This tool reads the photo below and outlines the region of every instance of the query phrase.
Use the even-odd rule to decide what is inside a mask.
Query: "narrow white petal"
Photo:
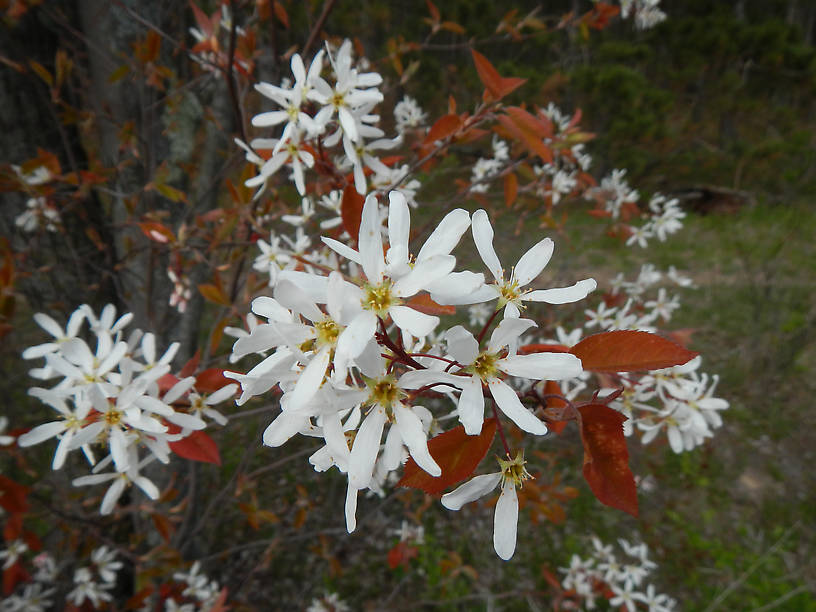
[[[544,268],[549,262],[552,256],[554,248],[554,242],[549,238],[545,238],[528,250],[520,259],[514,269],[512,277],[521,286],[525,286],[541,273]]]
[[[515,390],[501,380],[495,378],[488,381],[488,387],[493,397],[501,411],[519,427],[523,430],[536,435],[542,435],[546,434],[548,430],[545,424],[524,406],[519,399]]]
[[[309,296],[292,282],[287,280],[282,280],[276,284],[274,292],[274,298],[283,306],[302,315],[312,322],[323,319],[324,315]]]
[[[138,476],[133,479],[134,484],[136,484],[149,498],[154,500],[158,499],[160,492],[156,485],[146,477],[142,476]]]
[[[63,432],[66,428],[66,421],[56,421],[42,424],[37,426],[19,437],[17,442],[20,447],[26,447],[38,444]]]
[[[456,511],[460,510],[462,506],[478,499],[490,493],[499,483],[501,479],[501,472],[487,474],[476,476],[467,482],[461,485],[453,491],[442,496],[441,501],[442,505],[448,509]]]
[[[427,438],[420,419],[412,410],[402,405],[397,405],[393,408],[396,419],[396,426],[411,455],[418,465],[430,475],[436,477],[441,476],[441,469],[428,451]]]
[[[458,243],[464,233],[470,225],[470,216],[468,212],[462,209],[455,209],[447,214],[442,220],[426,241],[420,250],[417,256],[417,262],[436,255],[448,255]]]
[[[353,443],[349,460],[349,485],[358,488],[367,487],[371,480],[386,418],[385,410],[379,406],[375,406],[363,421]]]
[[[167,420],[185,429],[202,430],[206,428],[206,423],[200,418],[190,414],[179,412],[174,412],[173,414],[167,417]]]
[[[190,376],[180,380],[169,389],[162,398],[162,402],[167,405],[171,404],[182,397],[186,392],[190,390],[195,383],[195,377]]]
[[[390,191],[389,196],[388,234],[390,246],[387,255],[386,260],[389,265],[408,263],[408,246],[410,230],[410,212],[404,195],[398,191]]]
[[[44,330],[56,339],[60,339],[65,337],[65,332],[57,322],[53,318],[46,314],[42,313],[35,313],[34,318],[35,322]]]
[[[394,284],[393,292],[396,296],[403,297],[410,297],[426,287],[430,284],[448,275],[453,269],[456,263],[455,257],[448,255],[438,255],[417,263],[409,273]]]
[[[129,466],[129,455],[127,451],[128,443],[126,438],[121,430],[117,427],[112,427],[109,433],[109,445],[112,457],[118,472],[125,472]]]
[[[321,237],[321,240],[330,248],[347,259],[361,265],[362,263],[359,252],[349,247],[345,244],[334,239],[326,237]]]
[[[392,425],[386,435],[385,443],[383,446],[383,451],[380,457],[381,465],[377,466],[387,472],[395,470],[400,466],[402,457],[403,441],[398,428]]]
[[[253,300],[251,306],[252,312],[257,315],[265,318],[272,322],[288,322],[292,320],[291,312],[276,300],[267,296],[261,296]]]
[[[544,352],[525,355],[509,356],[497,362],[497,367],[508,374],[515,376],[537,380],[553,380],[557,381],[575,377],[581,374],[582,370],[581,359],[569,353]]]
[[[69,340],[61,345],[61,352],[66,360],[83,368],[86,372],[90,372],[93,368],[94,356],[85,342],[77,337]]]
[[[520,335],[529,329],[538,325],[530,319],[510,318],[504,318],[494,330],[491,335],[488,345],[488,350],[492,352],[497,352],[503,347],[518,339]]]
[[[239,386],[235,384],[228,384],[214,392],[205,400],[205,404],[211,406],[222,402],[232,397],[236,392]]]
[[[509,560],[513,555],[516,547],[518,514],[518,500],[514,484],[509,481],[504,484],[495,509],[494,520],[494,548],[498,556],[504,560]]]
[[[272,447],[279,447],[296,434],[309,423],[309,416],[301,411],[284,411],[279,414],[266,429],[263,434],[263,444]]]
[[[393,306],[388,311],[394,322],[399,328],[408,332],[415,337],[423,337],[429,334],[439,323],[439,317],[425,314],[406,306]]]
[[[356,528],[356,515],[358,490],[349,483],[347,487],[345,506],[345,517],[348,534],[354,532]]]
[[[362,267],[369,282],[375,285],[382,283],[385,263],[383,256],[380,228],[379,206],[375,195],[369,195],[365,201],[361,217],[361,223],[359,233],[358,246],[360,254]]]
[[[103,515],[110,514],[121,496],[126,486],[127,482],[123,477],[120,477],[115,479],[115,480],[108,489],[104,497],[101,505],[100,512]]]
[[[539,290],[533,291],[524,295],[522,299],[528,301],[542,302],[556,305],[576,302],[585,298],[588,294],[596,289],[598,283],[593,279],[584,279],[568,287]]]
[[[377,317],[372,311],[361,311],[350,323],[338,338],[336,352],[351,358],[356,358],[362,353],[368,343],[374,336],[377,325]]]
[[[68,453],[71,447],[74,431],[69,429],[63,436],[58,444],[52,464],[52,470],[59,470],[63,466]]]
[[[494,231],[490,222],[487,214],[484,210],[480,209],[473,214],[471,228],[474,241],[480,256],[496,280],[502,280],[502,268],[493,246]]]
[[[56,343],[46,343],[25,349],[22,354],[23,359],[33,359],[42,357],[50,353],[52,353],[58,350],[60,345]]]
[[[330,357],[330,347],[326,346],[321,349],[310,361],[301,373],[293,391],[288,394],[290,399],[286,409],[297,409],[303,406],[311,400],[317,392],[324,380],[329,363]]]
[[[445,276],[432,282],[426,284],[426,289],[430,293],[433,300],[440,304],[448,304],[471,294],[484,285],[484,274],[467,271],[452,272]],[[492,295],[486,299],[492,299]]]
[[[417,389],[424,386],[439,382],[446,382],[460,387],[464,378],[449,373],[431,369],[423,370],[411,370],[402,375],[399,379],[398,383],[401,389]]]
[[[458,408],[459,419],[463,426],[467,435],[477,435],[481,433],[484,420],[484,398],[481,379],[475,375],[471,377],[459,377],[463,380],[462,388],[462,392],[459,399]]]

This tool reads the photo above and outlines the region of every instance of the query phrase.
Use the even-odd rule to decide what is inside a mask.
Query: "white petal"
[[[111,485],[108,489],[103,499],[101,506],[100,513],[104,515],[110,514],[124,491],[127,481],[122,477],[118,477]]]
[[[473,213],[471,226],[473,238],[480,256],[496,280],[502,280],[502,268],[493,246],[494,231],[491,225],[487,213],[481,209]]]
[[[598,283],[593,279],[584,279],[571,286],[567,287],[532,291],[524,295],[522,299],[528,301],[542,302],[552,304],[561,304],[572,303],[584,299],[588,294],[596,289]]]
[[[520,259],[514,269],[512,277],[521,286],[525,286],[541,273],[544,268],[549,262],[553,253],[554,247],[553,241],[549,238],[545,238],[528,250]]]
[[[504,560],[509,560],[513,555],[516,547],[518,514],[518,500],[514,484],[509,481],[504,484],[495,509],[494,520],[494,548],[498,556]]]
[[[398,191],[390,191],[389,196],[388,232],[390,247],[387,253],[386,262],[390,265],[403,264],[408,262],[408,245],[410,229],[410,212],[404,195]]]
[[[82,340],[78,338],[74,338],[69,340],[61,345],[61,352],[65,359],[72,363],[82,367],[86,372],[90,372],[93,368],[94,357],[86,343]]]
[[[127,451],[128,443],[126,438],[121,430],[117,427],[112,427],[109,433],[109,445],[112,457],[118,472],[125,472],[129,466],[129,455]]]
[[[53,318],[46,314],[42,313],[36,313],[33,317],[36,323],[44,330],[50,334],[56,339],[60,339],[65,337],[65,332],[57,322]]]
[[[307,294],[290,281],[286,280],[281,280],[276,286],[274,292],[274,297],[281,305],[302,315],[313,322],[324,319],[324,315]]]
[[[228,384],[214,392],[205,400],[205,404],[209,406],[215,405],[224,401],[232,397],[236,392],[239,386],[235,384]]]
[[[378,467],[387,472],[395,470],[400,466],[402,457],[403,441],[398,428],[392,425],[386,435],[386,439],[380,459],[380,464]]]
[[[385,410],[379,406],[375,406],[363,421],[353,443],[349,460],[349,485],[358,488],[367,487],[371,480],[386,418]]]
[[[162,403],[167,405],[171,404],[183,396],[186,392],[190,390],[195,383],[195,377],[190,376],[180,380],[169,389],[162,398]]]
[[[530,319],[510,318],[505,318],[500,323],[492,332],[488,345],[488,350],[492,352],[497,352],[503,347],[518,339],[520,335],[529,329],[538,325]]]
[[[379,206],[375,195],[369,195],[365,201],[362,213],[359,233],[358,246],[361,258],[361,264],[369,282],[375,285],[382,283],[383,278],[384,264],[380,229]]]
[[[273,298],[266,296],[262,296],[253,300],[251,306],[252,312],[257,315],[266,318],[271,321],[284,322],[288,322],[292,320],[292,316],[289,310]]]
[[[361,265],[361,260],[359,252],[354,250],[343,243],[328,237],[321,237],[321,240],[330,248],[347,259]]]
[[[497,367],[508,374],[515,376],[537,380],[553,380],[557,381],[575,377],[581,374],[582,370],[581,359],[569,353],[542,352],[526,355],[509,356],[497,362]]]
[[[435,327],[439,324],[439,317],[425,314],[406,306],[393,306],[388,311],[394,322],[399,328],[408,332],[415,337],[423,337],[432,332]]]
[[[179,412],[174,412],[173,414],[167,417],[167,420],[185,429],[202,430],[206,428],[206,423],[200,418],[190,414]],[[162,431],[157,432],[161,433]]]
[[[68,430],[61,439],[57,447],[52,464],[52,470],[59,470],[63,466],[68,453],[71,449],[71,445],[74,434],[74,430]]]
[[[321,349],[311,360],[301,373],[293,391],[288,394],[290,398],[287,409],[297,409],[303,406],[312,399],[317,392],[324,380],[329,363],[331,347],[326,346]]]
[[[409,273],[394,284],[393,292],[396,296],[403,297],[410,297],[426,287],[430,284],[449,274],[453,269],[456,263],[455,257],[448,255],[438,255],[417,263]]]
[[[30,347],[23,351],[22,355],[23,359],[33,359],[42,357],[50,353],[52,353],[58,350],[60,345],[56,343],[47,343],[31,347]]]
[[[356,530],[356,514],[358,490],[349,483],[347,489],[345,507],[345,515],[347,530],[349,534]]]
[[[278,277],[281,280],[290,280],[302,290],[306,292],[312,300],[318,304],[322,304],[326,302],[326,295],[328,283],[328,278],[310,273],[292,270],[283,270]]]
[[[442,496],[441,501],[443,506],[451,510],[458,511],[464,505],[480,498],[492,491],[499,483],[501,479],[501,472],[487,474],[476,476],[467,482],[461,485],[453,491]]]
[[[376,331],[377,323],[377,317],[372,311],[362,311],[356,316],[339,336],[337,343],[336,352],[352,358],[356,358],[362,353],[369,341],[373,338]]]
[[[66,421],[56,421],[42,424],[37,426],[19,437],[17,442],[20,447],[26,447],[38,444],[63,432],[66,428]]]
[[[467,435],[477,435],[481,433],[484,420],[484,397],[480,378],[475,375],[469,378],[463,377],[458,377],[463,380],[462,389],[458,404],[459,419],[463,426]]]
[[[545,424],[524,406],[519,399],[515,390],[501,380],[495,378],[488,381],[488,387],[498,406],[506,416],[512,420],[515,424],[523,430],[536,435],[542,435],[546,434],[548,430]]]
[[[470,216],[468,212],[462,209],[455,209],[447,214],[442,220],[421,248],[417,256],[417,262],[436,255],[443,255],[449,254],[458,243],[464,233],[470,225]]]
[[[478,342],[473,335],[460,324],[449,329],[444,335],[447,344],[448,354],[462,365],[469,365],[475,360],[479,353],[479,349]]]
[[[453,304],[467,296],[472,294],[484,285],[484,274],[467,271],[452,272],[445,276],[432,282],[426,284],[426,289],[430,293],[433,300],[440,304]],[[486,299],[491,299],[496,296],[492,295]]]
[[[464,378],[449,373],[431,369],[423,370],[411,370],[402,375],[399,379],[398,384],[400,388],[407,389],[417,389],[424,386],[439,382],[445,382],[459,386],[463,383]]]
[[[159,490],[155,484],[147,478],[143,476],[138,476],[133,479],[134,484],[136,484],[149,498],[154,500],[158,499],[160,494]]]
[[[427,438],[420,419],[412,410],[402,405],[397,405],[393,407],[396,420],[396,425],[403,440],[408,448],[411,455],[418,465],[430,475],[436,477],[441,476],[441,469],[428,451]]]
[[[265,430],[263,436],[263,444],[272,447],[279,447],[296,434],[309,423],[309,416],[301,411],[284,411],[279,414]]]

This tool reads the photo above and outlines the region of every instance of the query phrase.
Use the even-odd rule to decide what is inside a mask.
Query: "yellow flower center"
[[[366,384],[369,390],[369,396],[365,403],[372,406],[378,405],[384,408],[389,420],[393,421],[393,406],[399,402],[408,395],[397,385],[396,380],[393,376],[388,375],[378,379],[366,379]]]
[[[466,367],[464,371],[477,375],[483,382],[496,376],[499,371],[496,365],[498,358],[497,354],[484,351],[479,354],[473,362],[473,363]]]
[[[520,488],[524,480],[533,478],[525,468],[526,461],[523,456],[523,450],[519,450],[513,459],[498,459],[502,474],[502,487],[507,481],[512,481],[515,486]]]
[[[386,279],[380,284],[375,286],[367,284],[364,287],[364,297],[362,301],[362,307],[375,313],[379,317],[386,318],[389,308],[402,302],[392,294],[392,286],[390,280]]]
[[[340,327],[335,321],[330,318],[327,318],[322,321],[316,322],[314,325],[316,332],[316,343],[320,346],[335,346],[341,331]]]

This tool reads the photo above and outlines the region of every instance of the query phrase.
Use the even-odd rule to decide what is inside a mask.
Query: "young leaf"
[[[486,57],[472,49],[471,51],[479,77],[491,97],[495,100],[499,100],[513,91],[526,82],[526,79],[511,77],[505,78],[500,76],[496,70]]]
[[[349,185],[344,190],[341,205],[341,216],[343,227],[355,243],[358,239],[361,220],[362,211],[364,204],[364,197],[358,193],[353,185]]]
[[[431,495],[438,495],[445,489],[471,476],[474,471],[486,454],[493,440],[497,426],[494,418],[485,420],[480,434],[475,436],[465,434],[464,427],[460,426],[432,438],[428,443],[429,452],[441,468],[442,474],[438,477],[432,477],[418,466],[411,457],[405,465],[403,478],[396,484],[400,486],[420,489]]]
[[[227,378],[223,375],[226,370],[219,368],[210,368],[206,369],[196,376],[195,388],[199,391],[210,393],[214,392],[235,381]]]
[[[581,435],[584,448],[584,460],[583,473],[586,480],[598,500],[604,504],[624,511],[636,517],[638,516],[638,507],[636,485],[628,463],[629,456],[622,426],[627,417],[603,404],[589,404],[579,407]]]
[[[173,452],[182,457],[190,460],[221,465],[221,458],[216,444],[211,437],[202,431],[193,431],[190,435],[178,441],[169,443],[170,448]]]
[[[504,193],[505,205],[508,207],[512,206],[515,202],[518,194],[518,180],[516,174],[511,172],[504,176]]]
[[[653,333],[628,330],[619,330],[595,334],[582,340],[569,351],[580,358],[584,369],[599,372],[624,372],[661,369],[684,364],[699,354]]]
[[[441,305],[433,301],[428,294],[422,293],[410,299],[406,304],[408,306],[422,313],[432,315],[451,315],[456,313],[455,306]]]

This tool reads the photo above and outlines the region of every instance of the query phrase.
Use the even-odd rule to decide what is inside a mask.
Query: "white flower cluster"
[[[248,332],[239,333],[230,360],[234,362],[254,353],[263,359],[245,374],[225,372],[241,384],[240,404],[275,387],[282,389],[281,414],[265,429],[264,444],[278,447],[297,434],[323,439],[324,444],[309,460],[318,472],[334,467],[347,475],[346,521],[349,532],[355,529],[358,490],[380,490],[387,477],[410,455],[425,472],[436,477],[442,471],[427,449],[427,438],[434,416],[420,401],[426,391],[445,392],[455,403],[455,413],[469,436],[482,432],[486,398],[521,429],[536,436],[547,433],[546,425],[523,404],[516,391],[504,378],[540,380],[569,378],[581,374],[580,359],[566,353],[515,354],[520,335],[537,325],[520,315],[527,303],[564,304],[582,300],[597,284],[588,278],[568,287],[545,289],[527,288],[549,262],[555,246],[550,238],[542,239],[523,255],[507,277],[493,246],[494,231],[484,209],[471,215],[461,208],[449,212],[412,257],[410,246],[410,209],[403,193],[393,190],[384,211],[373,194],[365,199],[356,249],[326,236],[322,241],[346,261],[328,275],[317,267],[304,270],[282,270],[275,276],[273,296],[254,299],[251,312],[263,322],[252,321]],[[484,344],[487,325],[477,335],[457,324],[439,333],[440,317],[422,311],[435,302],[435,307],[493,303],[491,323],[502,308],[505,314]],[[470,228],[477,251],[494,280],[487,283],[483,272],[455,271],[456,259],[451,252]],[[509,559],[515,546],[515,521],[511,510],[497,522],[513,526],[502,531],[501,556]],[[388,236],[388,249],[383,250],[383,232]]]
[[[486,193],[488,189],[490,181],[499,175],[509,161],[509,148],[506,142],[494,135],[492,142],[492,149],[493,155],[489,158],[479,158],[472,168],[471,173],[471,182],[470,191],[473,193]]]
[[[0,612],[45,612],[52,609],[53,601],[52,597],[56,591],[54,584],[58,571],[54,558],[47,553],[40,553],[32,560],[35,570],[31,576],[31,581],[17,587],[14,593],[7,595],[0,603]],[[13,544],[17,544],[16,556],[11,561],[9,555],[4,555],[7,551],[0,552],[0,559],[5,558],[4,570],[14,564],[27,549],[27,544],[24,550],[19,547],[20,541],[9,543],[9,549]]]
[[[177,601],[176,597],[170,596],[164,600],[164,612],[205,612],[211,609],[215,603],[220,593],[220,586],[218,582],[210,579],[204,574],[200,573],[201,567],[200,561],[195,561],[187,573],[182,572],[174,573],[172,578],[183,584],[184,588],[181,593],[180,601]],[[143,610],[147,612],[153,612],[152,605],[147,605]]]
[[[332,592],[328,592],[322,597],[313,599],[305,612],[350,612],[351,608],[349,605],[340,598],[339,594]]]
[[[36,195],[26,200],[26,210],[15,218],[15,225],[25,232],[31,233],[44,228],[50,232],[56,232],[60,223],[60,216],[58,211],[43,195]],[[48,168],[41,166],[26,174],[19,166],[12,166],[18,177],[27,187],[31,188],[48,183],[54,178]]]
[[[657,593],[653,584],[645,585],[647,576],[658,566],[648,558],[648,547],[643,543],[634,545],[623,539],[617,540],[624,556],[614,553],[612,545],[605,545],[594,535],[592,539],[593,549],[592,554],[585,560],[574,554],[568,568],[559,568],[565,575],[562,581],[562,587],[578,600],[581,609],[590,610],[597,608],[597,600],[606,597],[611,607],[617,610],[624,608],[629,612],[634,612],[639,609],[651,612],[669,612],[676,608],[676,601],[667,595]]]
[[[650,371],[642,375],[631,373],[615,379],[616,388],[623,388],[622,394],[608,405],[629,417],[624,423],[624,433],[629,437],[636,431],[642,432],[641,441],[645,444],[651,442],[661,431],[665,431],[672,449],[677,453],[691,450],[713,436],[713,430],[722,426],[721,412],[730,406],[726,400],[714,396],[719,376],[699,372],[703,358],[698,356],[685,364],[666,369]],[[626,281],[622,274],[613,279],[611,297],[623,303],[612,307],[602,300],[596,308],[584,311],[587,318],[583,327],[567,333],[559,327],[557,342],[569,346],[577,345],[585,331],[637,330],[654,332],[656,321],[668,322],[680,303],[678,295],[668,296],[665,288],[661,286],[652,300],[646,293],[663,280],[664,275],[650,264],[644,264],[635,280],[631,282]],[[581,377],[559,382],[566,398],[573,399],[585,388],[588,374],[584,373]],[[672,266],[664,276],[676,285],[687,287],[691,285],[691,280],[681,276]]]
[[[99,608],[101,604],[112,600],[112,596],[109,592],[116,585],[116,574],[123,564],[116,560],[116,552],[109,550],[105,545],[91,552],[91,567],[81,567],[75,570],[74,577],[74,589],[67,595],[67,600],[76,606],[82,606],[86,600],[95,608]]]
[[[45,366],[30,370],[30,376],[42,380],[63,378],[51,388],[33,387],[28,392],[56,411],[57,419],[37,426],[18,438],[18,445],[26,447],[54,438],[59,439],[52,466],[55,471],[63,466],[70,451],[81,449],[92,467],[92,474],[73,480],[76,487],[111,482],[101,504],[101,514],[109,514],[126,488],[134,483],[152,499],[157,499],[160,493],[154,483],[140,473],[144,466],[156,459],[168,464],[170,457],[169,444],[207,426],[202,416],[208,416],[223,423],[224,419],[209,407],[232,397],[237,387],[229,384],[207,397],[196,392],[194,376],[179,379],[170,375],[170,363],[180,346],[175,342],[161,355],[157,355],[155,335],[135,329],[125,340],[124,329],[133,318],[130,313],[117,318],[115,306],[107,305],[98,317],[88,305],[81,305],[70,317],[65,330],[50,316],[40,313],[34,316],[36,322],[53,337],[52,341],[25,349],[23,355],[25,359],[45,358]],[[95,350],[79,335],[86,324],[95,339]],[[94,446],[102,447],[108,455],[97,463],[93,450]],[[110,466],[111,472],[100,472]],[[149,454],[140,457],[144,449]]]
[[[621,8],[621,16],[626,19],[630,16],[634,16],[635,24],[637,29],[644,30],[651,28],[666,20],[667,16],[659,7],[660,0],[620,0]]]

